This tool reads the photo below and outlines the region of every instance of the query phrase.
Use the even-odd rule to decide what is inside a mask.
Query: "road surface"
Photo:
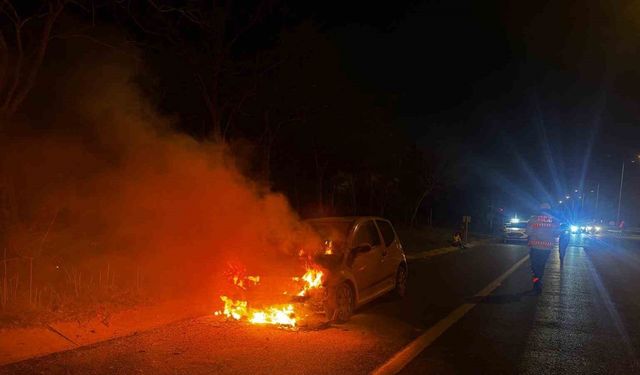
[[[403,301],[387,297],[366,306],[347,324],[309,330],[291,331],[221,321],[218,317],[210,316],[184,321],[132,336],[0,367],[0,374],[270,374],[366,374],[380,368],[411,342],[433,331],[433,327],[443,321],[452,323],[433,342],[402,367],[401,374],[434,373],[452,374],[505,373],[639,373],[638,356],[640,349],[640,300],[636,294],[640,280],[640,241],[608,239],[587,240],[575,237],[561,269],[556,253],[549,260],[542,296],[529,294],[530,277],[527,260],[506,277],[497,289],[483,299],[474,296],[528,254],[524,246],[512,244],[487,244],[441,256],[411,261],[409,294]],[[465,304],[474,307],[458,320],[450,321],[452,311]]]

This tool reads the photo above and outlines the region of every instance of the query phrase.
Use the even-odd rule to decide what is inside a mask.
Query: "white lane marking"
[[[398,352],[385,363],[372,372],[372,375],[393,375],[399,372],[419,354],[428,347],[441,335],[458,321],[478,303],[469,302],[461,305],[413,341]],[[499,286],[506,278],[529,259],[528,255],[522,258],[504,273],[480,291],[473,297],[484,297],[488,295]]]

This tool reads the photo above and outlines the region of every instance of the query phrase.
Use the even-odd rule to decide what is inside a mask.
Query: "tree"
[[[271,63],[253,60],[248,56],[238,56],[249,50],[255,50],[254,46],[244,49],[240,46],[254,41],[245,41],[255,35],[248,35],[259,27],[272,11],[274,6],[274,0],[264,0],[257,2],[214,1],[208,2],[179,2],[168,0],[149,0],[145,2],[134,3],[129,1],[117,2],[128,17],[136,41],[148,52],[155,55],[148,61],[155,66],[162,80],[182,81],[181,85],[198,89],[200,97],[197,103],[187,102],[175,92],[166,99],[173,101],[162,103],[169,107],[177,108],[183,112],[200,112],[199,106],[206,108],[207,116],[204,120],[206,125],[199,136],[206,137],[210,136],[217,141],[225,142],[229,139],[238,115],[247,99],[255,94],[255,70],[268,69]]]
[[[50,40],[53,27],[65,7],[65,0],[48,0],[44,5],[33,8],[26,6],[18,7],[8,0],[1,0],[0,5],[0,114],[6,118],[14,114],[33,87],[39,70],[42,64]]]

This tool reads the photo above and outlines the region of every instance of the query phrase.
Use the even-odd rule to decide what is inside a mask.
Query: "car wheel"
[[[397,296],[403,298],[406,294],[408,274],[407,269],[404,265],[400,265],[396,273],[395,289],[394,291]]]
[[[349,320],[353,312],[355,298],[354,297],[353,289],[346,283],[342,283],[336,287],[333,302],[333,307],[326,310],[327,318],[328,320],[339,323],[343,323]]]

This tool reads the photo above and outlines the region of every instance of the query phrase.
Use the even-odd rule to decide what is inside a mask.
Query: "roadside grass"
[[[108,322],[108,317],[112,314],[119,311],[146,305],[153,303],[152,299],[144,297],[136,293],[128,292],[121,293],[116,295],[102,296],[75,296],[66,294],[58,297],[53,303],[40,303],[36,304],[26,301],[17,301],[0,309],[0,328],[12,328],[38,326],[45,326],[53,322],[64,321],[85,321],[98,316]]]

